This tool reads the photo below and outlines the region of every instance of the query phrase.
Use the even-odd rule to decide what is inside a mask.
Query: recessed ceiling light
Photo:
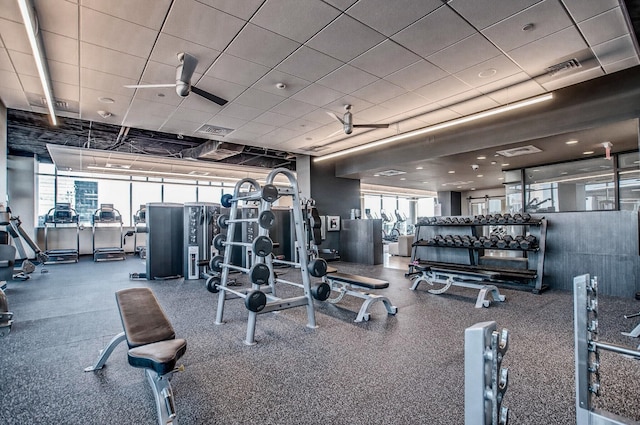
[[[286,84],[285,84],[281,82],[280,82],[276,84],[276,88],[280,90],[282,90],[286,88]]]
[[[495,161],[491,161],[491,165],[495,165],[498,163]]]
[[[477,177],[481,178],[482,176],[483,178],[483,174],[478,174]]]
[[[488,78],[494,76],[497,72],[498,71],[494,68],[490,68],[480,72],[478,75],[479,78]]]
[[[423,181],[423,184],[427,184],[430,182],[426,181]]]
[[[504,177],[499,177],[498,180],[504,180]]]
[[[400,178],[401,181],[405,181],[407,179],[403,177],[404,178]]]
[[[463,187],[461,186],[457,186],[457,189],[461,189]]]
[[[310,137],[306,137],[305,140],[309,141],[314,140]]]
[[[508,163],[505,163],[501,164],[501,166],[505,167],[511,165]]]
[[[482,160],[486,159],[486,156],[478,156],[477,159]]]
[[[416,170],[421,170],[424,168],[422,166],[418,166],[417,168],[416,166]]]
[[[477,189],[473,187],[469,189],[472,191],[475,191]]]
[[[527,23],[522,27],[522,31],[526,31],[525,32],[533,30],[535,28],[535,24],[531,23]]]
[[[579,143],[579,141],[577,140],[570,140],[566,142],[564,142],[568,145],[573,145]]]
[[[456,172],[453,170],[449,170],[448,172],[449,174],[453,174]]]
[[[594,153],[594,151],[586,151],[582,153],[585,155],[589,155]]]
[[[110,104],[114,103],[116,101],[114,99],[107,97],[99,97],[98,99],[101,103],[105,103]]]
[[[562,175],[566,175],[569,173],[565,171],[560,173]]]
[[[375,175],[374,173],[374,177],[379,177],[380,175],[376,173]]]
[[[157,97],[165,97],[165,94],[163,93],[157,93]]]

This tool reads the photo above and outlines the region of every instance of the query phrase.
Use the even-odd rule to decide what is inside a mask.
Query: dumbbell
[[[520,241],[524,238],[520,235],[513,237],[511,241],[509,242],[508,247],[511,249],[519,249],[520,247]]]
[[[442,246],[446,246],[447,244],[446,239],[441,235],[437,235],[436,238],[437,245]]]
[[[468,247],[473,246],[473,244],[474,240],[476,239],[466,235],[461,238],[462,242],[462,244],[464,247]]]
[[[491,235],[491,236],[487,238],[485,237],[483,244],[484,247],[487,248],[495,247],[496,246],[498,241],[499,241],[499,237],[495,235]]]
[[[503,249],[509,246],[509,244],[513,239],[514,238],[510,235],[505,235],[504,237],[500,239],[496,242],[496,246],[501,249]]]
[[[427,245],[433,246],[431,245],[437,245],[437,242],[435,238],[429,238],[425,240],[426,245]]]
[[[502,214],[498,213],[493,215],[493,223],[504,224],[505,222],[503,218]]]
[[[454,246],[455,244],[454,239],[452,235],[446,235],[444,238],[447,246]]]
[[[505,223],[513,223],[513,217],[510,213],[506,213],[502,215],[504,222]]]
[[[459,235],[455,235],[453,239],[454,243],[454,244],[456,247],[460,247],[463,246],[463,240]]]
[[[485,220],[485,219],[484,215],[476,215],[475,217],[474,215],[473,223],[476,224],[483,224],[483,220]]]
[[[484,239],[484,237],[480,237],[473,241],[473,247],[479,248],[483,247]]]
[[[459,221],[463,224],[470,224],[472,223],[472,219],[469,217],[463,217],[462,219],[461,217]]]
[[[537,238],[532,235],[528,235],[522,239],[519,244],[520,248],[523,249],[532,249],[537,243]]]

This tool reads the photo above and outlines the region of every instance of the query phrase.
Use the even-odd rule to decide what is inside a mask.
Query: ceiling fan
[[[191,85],[191,79],[198,63],[197,58],[185,52],[177,54],[180,63],[176,68],[176,80],[175,84],[155,84],[133,85],[124,85],[128,88],[150,88],[175,87],[177,94],[181,97],[186,97],[192,92],[209,100],[221,106],[225,105],[228,101],[215,95]]]
[[[352,105],[348,104],[344,106],[345,112],[342,118],[341,118],[332,112],[326,112],[331,116],[343,124],[343,129],[344,133],[348,135],[351,134],[354,128],[388,128],[390,124],[353,124],[351,109]],[[334,135],[340,132],[341,131],[337,131]]]

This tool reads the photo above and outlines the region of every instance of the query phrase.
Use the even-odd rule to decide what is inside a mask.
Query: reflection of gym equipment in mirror
[[[11,238],[18,254],[18,261],[20,261],[20,266],[14,268],[13,273],[13,279],[25,280],[29,278],[29,274],[35,271],[36,265],[31,262],[23,244],[23,240],[35,253],[36,261],[42,264],[48,262],[48,257],[30,237],[21,226],[22,223],[19,216],[13,216],[8,206],[5,211],[0,211],[0,225],[6,226],[6,231]],[[46,273],[45,268],[40,271]]]
[[[125,260],[126,256],[123,246],[123,227],[122,218],[120,212],[112,206],[114,204],[101,204],[100,208],[93,213],[92,218],[92,243],[94,262],[102,261]],[[101,227],[105,230],[110,230],[114,229],[119,232],[118,236],[119,242],[119,246],[114,246],[96,247],[96,238],[97,229]],[[107,232],[101,232],[97,231],[103,235],[107,234]]]
[[[44,236],[45,252],[48,257],[46,264],[61,263],[71,263],[78,262],[79,254],[79,232],[78,215],[69,203],[56,203],[55,207],[50,209],[45,216],[44,227]],[[63,248],[49,249],[49,239],[53,233],[57,242],[61,245],[67,241],[63,235],[71,233],[69,232],[74,232],[75,246],[68,248]],[[54,232],[49,229],[56,229]]]

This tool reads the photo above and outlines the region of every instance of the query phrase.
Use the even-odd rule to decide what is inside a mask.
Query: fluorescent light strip
[[[32,12],[33,8],[28,4],[27,0],[18,0],[18,4],[21,12],[29,41],[34,57],[39,76],[43,89],[50,115],[51,122],[54,126],[57,125],[57,120],[54,109],[52,91],[49,82],[49,77],[37,36],[35,32],[35,28],[36,26],[34,16],[32,16]]]
[[[553,93],[548,94],[507,105],[501,107],[456,119],[432,126],[423,128],[387,138],[374,142],[319,157],[314,158],[314,162],[318,162],[342,156],[383,145],[405,139],[451,127],[506,112],[553,99]]]
[[[238,181],[242,178],[225,177],[217,176],[195,176],[191,174],[181,173],[177,173],[157,171],[136,170],[128,169],[115,169],[110,167],[92,166],[87,166],[86,168],[91,170],[106,171],[113,173],[120,174],[128,174],[132,173],[141,174],[151,177],[158,175],[166,176],[181,177],[188,177],[193,180],[202,180],[202,178],[213,180],[221,180]]]

